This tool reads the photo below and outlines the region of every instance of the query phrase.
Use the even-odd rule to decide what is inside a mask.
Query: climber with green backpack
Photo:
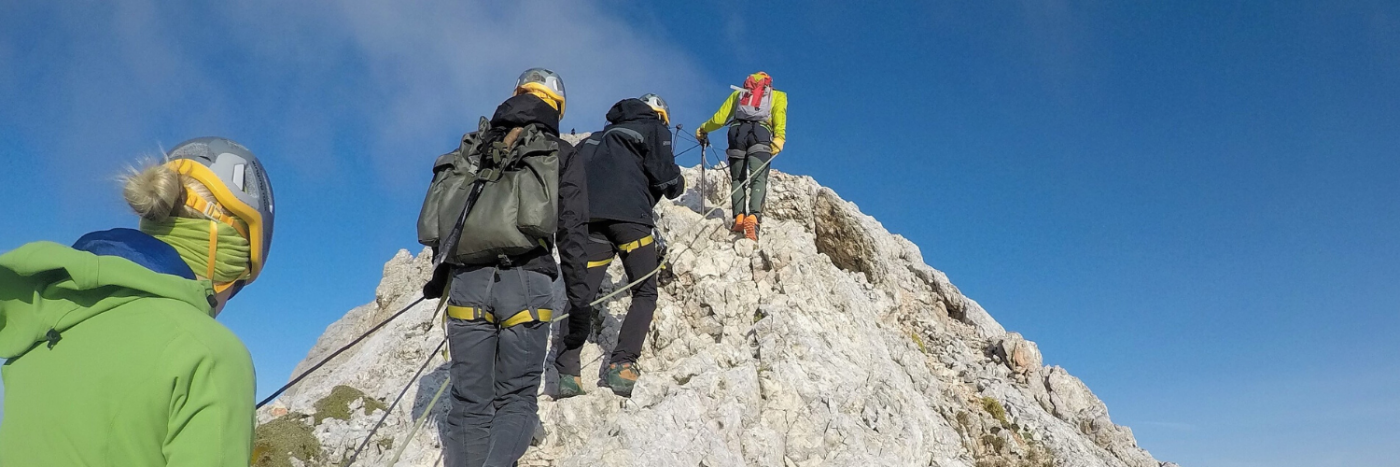
[[[533,68],[520,75],[514,95],[499,106],[490,120],[483,118],[477,130],[464,136],[457,149],[436,159],[433,176],[418,222],[419,242],[434,249],[434,276],[424,288],[424,297],[445,299],[452,401],[444,426],[444,458],[446,466],[511,466],[525,453],[538,422],[537,392],[541,380],[551,321],[564,310],[552,310],[552,281],[562,274],[572,309],[586,309],[583,245],[587,238],[587,181],[582,162],[577,160],[573,147],[559,137],[558,122],[564,112],[566,95],[562,79],[549,69]],[[551,252],[557,247],[561,260],[556,263]]]

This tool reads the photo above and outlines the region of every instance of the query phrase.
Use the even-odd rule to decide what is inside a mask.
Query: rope
[[[409,443],[421,428],[430,414],[446,388],[451,384],[450,375],[442,384],[436,392],[405,438],[401,444],[396,450],[390,461],[385,464],[386,467],[391,467],[397,463]]]
[[[720,156],[715,148],[712,144],[702,144],[692,135],[686,132],[677,132],[677,134],[683,136],[691,141],[695,142],[699,146],[703,146],[702,153],[702,164],[707,164],[708,160],[704,150],[708,150],[711,155],[716,158],[716,166],[710,167],[711,169],[718,168],[721,163],[725,162],[728,158]],[[695,149],[692,147],[682,153]],[[679,125],[677,125],[677,129],[679,130]]]
[[[312,373],[318,370],[332,359],[359,343],[375,332],[382,328],[395,319],[404,314],[410,309],[424,300],[421,296],[391,316],[377,324],[347,344],[338,349],[278,389],[272,394],[257,404],[255,409],[259,409],[275,399],[288,389],[300,382]]]
[[[678,153],[673,154],[673,158],[678,157],[697,148],[703,146],[697,143],[689,148]]]
[[[358,344],[426,299],[421,296],[394,314],[377,324],[291,380],[256,405],[258,410],[341,354]],[[403,389],[385,414],[376,424],[345,465],[349,466],[354,462],[417,378],[431,361],[433,354],[438,354],[446,343],[445,337]],[[611,299],[658,274],[665,265],[660,263],[656,268],[639,278],[590,303],[590,309]],[[770,165],[780,154],[775,155],[754,170],[728,194],[733,197],[740,190],[748,188],[754,176]],[[688,134],[678,131],[676,135],[684,135],[698,144],[682,152],[682,154],[698,147],[702,148],[702,167],[706,163],[705,150],[710,150],[718,160],[722,160],[711,145],[703,144]],[[409,440],[417,432],[448,383],[444,383],[410,433]],[[705,229],[715,226],[705,222],[699,231],[682,246],[688,249],[693,248],[694,243]],[[723,209],[723,203],[703,214],[701,219],[707,219],[710,215]],[[567,318],[569,313],[554,318],[551,322],[557,322]],[[393,457],[396,461],[403,451],[402,445]],[[672,256],[683,250],[679,247],[669,252]],[[680,131],[680,124],[675,128]],[[701,185],[706,182],[702,178]]]
[[[601,304],[657,274],[663,269],[664,264],[659,264],[657,268],[637,279],[590,303],[587,307],[591,308]],[[771,164],[772,160],[777,158],[779,154],[775,154],[769,160],[762,164],[732,190],[729,195],[731,197],[740,190],[748,187],[754,175]],[[684,245],[688,248],[692,248],[694,241],[702,237],[699,235],[705,228],[714,227],[710,224],[702,224],[701,232],[696,232],[696,236],[690,238],[690,242]],[[713,209],[706,212],[702,215],[702,219],[706,219],[712,214],[723,209],[723,203]],[[603,353],[580,366],[587,366],[600,360],[607,353]],[[712,145],[700,145],[706,147],[715,154],[717,161],[725,160],[719,156]],[[567,318],[569,314],[565,314],[552,320],[553,323]],[[676,132],[693,140],[696,138],[682,132]],[[673,250],[667,253],[673,255],[677,252]],[[702,161],[704,157],[704,150],[702,150]],[[700,184],[706,183],[702,178]]]
[[[446,344],[447,340],[444,338],[428,356],[420,366],[382,416],[371,429],[368,434],[352,455],[341,467],[348,467],[354,463],[373,438],[377,431],[385,422],[403,398],[408,391],[414,384],[422,373]]]
[[[404,314],[414,306],[425,300],[423,296],[419,298],[363,333],[347,344],[341,347],[290,381],[256,404],[256,409],[260,409],[322,367],[331,360],[358,344],[375,332],[381,329],[389,323]],[[662,269],[660,265],[658,267],[642,277],[589,304],[590,308],[608,300],[655,275]],[[678,131],[674,134],[683,136],[698,143],[693,147],[681,153],[687,152],[697,147],[706,148],[713,152],[713,146],[700,144],[695,138],[687,133]],[[728,195],[731,197],[741,189],[747,188],[754,174],[751,174]],[[722,209],[722,204],[705,213],[702,217],[707,218],[713,213]],[[568,313],[554,318],[551,322],[557,322],[568,317]],[[771,163],[775,156],[754,171],[756,173]],[[702,165],[708,161],[704,159],[705,149],[702,149]],[[691,247],[696,237],[685,247]],[[716,153],[716,160],[720,160]],[[706,183],[702,178],[701,183]],[[677,130],[681,129],[678,124]]]
[[[601,304],[657,274],[663,269],[663,264],[643,276],[590,303],[589,308]],[[748,187],[753,177],[769,165],[780,155],[775,154],[751,173],[729,193],[729,197]],[[701,228],[701,232],[696,232],[696,236],[690,238],[690,242],[683,245],[688,248],[693,247],[693,242],[701,238],[699,234],[705,229],[715,226],[705,222]],[[706,219],[712,214],[723,209],[722,204],[703,214],[701,219]],[[556,318],[552,321],[557,321],[566,318],[568,314]],[[674,255],[678,253],[678,248],[667,253]]]

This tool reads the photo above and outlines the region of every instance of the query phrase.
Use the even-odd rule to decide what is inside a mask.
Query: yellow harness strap
[[[457,319],[469,321],[484,320],[490,323],[497,324],[502,327],[509,327],[528,322],[537,321],[528,310],[523,310],[498,323],[495,315],[480,308],[448,305],[447,310],[447,316]],[[550,309],[538,308],[539,322],[551,322],[554,312]]]
[[[648,245],[654,243],[654,237],[649,235],[637,240],[615,247],[622,252],[627,253]],[[603,260],[588,262],[586,267],[590,269],[609,265],[614,260],[613,256]]]
[[[185,188],[186,194],[185,198],[187,206],[201,212],[210,218],[219,221],[232,227],[241,235],[245,238],[250,238],[247,229],[242,226],[241,222],[237,222],[234,217],[223,214],[217,205],[208,201],[204,198],[200,196],[187,186]]]
[[[629,252],[651,244],[655,241],[652,235],[648,235],[640,239],[623,245],[618,245],[618,249],[623,252]]]
[[[214,281],[215,274],[216,270],[217,258],[218,228],[217,221],[210,220],[208,257],[207,262],[207,272],[206,276],[209,280]]]
[[[494,319],[491,314],[479,308],[448,305],[446,313],[449,317],[461,320],[471,321],[485,318],[487,321],[494,322]]]
[[[501,327],[511,327],[528,322],[536,321],[535,317],[531,316],[530,310],[524,310],[515,314],[506,320],[499,323]],[[541,308],[537,309],[539,317],[538,321],[547,323],[552,321],[553,311],[550,309]]]

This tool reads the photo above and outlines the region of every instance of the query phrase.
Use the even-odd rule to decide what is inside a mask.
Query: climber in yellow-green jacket
[[[747,238],[757,241],[759,224],[766,196],[770,160],[782,150],[786,139],[787,93],[772,88],[772,77],[761,71],[748,76],[743,87],[732,86],[734,90],[711,119],[697,128],[695,137],[703,144],[708,144],[708,133],[729,125],[727,153],[732,183],[735,188],[730,200],[735,222],[732,230],[743,233]],[[746,179],[747,184],[740,188]]]

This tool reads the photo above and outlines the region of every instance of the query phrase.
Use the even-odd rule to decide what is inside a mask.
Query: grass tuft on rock
[[[332,418],[349,421],[350,417],[350,404],[357,399],[363,399],[364,414],[369,415],[375,410],[387,410],[387,405],[381,401],[367,396],[361,391],[350,386],[338,385],[333,388],[330,394],[314,403],[313,405],[316,410],[314,425],[319,425],[327,418]]]
[[[1004,426],[1009,426],[1010,424],[1007,418],[1007,414],[1004,407],[995,398],[989,397],[983,397],[981,401],[983,409]]]
[[[321,456],[322,447],[318,439],[314,436],[313,427],[306,423],[306,414],[290,413],[257,427],[254,434],[252,467],[293,467],[292,458],[300,460],[302,465],[310,465]]]

